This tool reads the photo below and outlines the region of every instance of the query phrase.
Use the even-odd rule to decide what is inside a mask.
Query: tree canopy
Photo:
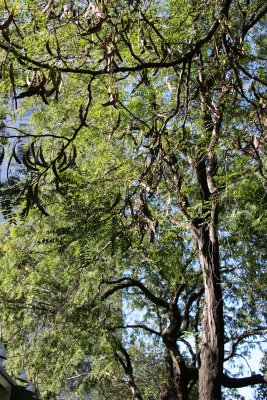
[[[267,186],[266,177],[267,108],[266,85],[266,22],[267,6],[264,1],[234,0],[216,1],[163,0],[107,1],[4,0],[0,5],[1,119],[1,163],[7,157],[10,179],[1,187],[2,206],[6,221],[1,227],[3,238],[0,249],[0,277],[1,317],[9,350],[14,353],[7,365],[16,373],[23,362],[29,373],[39,382],[41,396],[50,400],[64,390],[85,398],[85,394],[100,399],[169,400],[238,398],[237,388],[259,384],[258,398],[264,393],[267,380],[265,373],[247,376],[235,372],[256,346],[264,352],[262,344],[266,337],[266,213]],[[12,121],[31,109],[31,117],[27,127],[12,126]]]

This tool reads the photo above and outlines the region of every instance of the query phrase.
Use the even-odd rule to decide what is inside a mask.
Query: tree
[[[243,378],[232,378],[224,370],[224,361],[236,356],[237,350],[247,339],[260,337],[266,330],[262,308],[263,266],[266,255],[263,239],[266,222],[266,175],[264,162],[266,139],[266,74],[263,67],[266,56],[265,36],[267,7],[262,1],[214,1],[204,2],[182,1],[128,1],[103,2],[25,1],[5,2],[2,6],[3,19],[1,25],[2,96],[4,100],[12,96],[15,109],[33,109],[32,131],[7,132],[4,136],[27,137],[29,142],[21,161],[13,148],[12,159],[23,162],[30,172],[23,183],[26,199],[23,211],[26,221],[15,216],[16,226],[11,227],[9,240],[3,247],[3,265],[13,273],[3,279],[6,308],[11,303],[27,311],[16,314],[19,322],[22,316],[28,332],[32,332],[36,312],[38,324],[44,318],[40,335],[37,346],[47,341],[60,349],[60,327],[68,325],[71,355],[78,349],[96,360],[101,352],[108,356],[109,362],[103,380],[107,386],[111,374],[116,375],[120,365],[125,377],[119,383],[127,383],[135,400],[157,395],[167,399],[186,399],[198,381],[199,400],[222,399],[222,386],[232,388],[266,382],[266,377],[259,375]],[[136,342],[147,336],[130,333],[139,329],[162,340],[157,352],[165,351],[165,377],[158,392],[153,382],[151,393],[142,395],[142,375],[139,386],[133,370],[139,370]],[[128,324],[125,305],[143,311],[143,321]],[[25,282],[24,290],[10,291],[17,279]],[[77,348],[72,333],[77,325],[80,339]],[[40,221],[36,207],[44,214],[57,215]],[[94,348],[95,337],[101,337],[100,349]],[[46,292],[52,293],[52,301],[45,304]],[[28,241],[40,241],[32,249]],[[9,114],[10,101],[2,110]],[[95,336],[88,338],[87,330],[93,330]],[[26,247],[28,268],[24,270]],[[243,290],[248,278],[252,286]],[[187,347],[186,355],[181,349],[181,342]],[[156,357],[148,357],[156,368]],[[73,366],[82,361],[75,356]],[[65,371],[61,361],[57,370]],[[33,294],[41,305],[30,299]],[[28,316],[29,304],[35,304]],[[225,343],[232,344],[227,353]],[[69,308],[62,312],[65,302]],[[61,304],[59,313],[55,304]]]

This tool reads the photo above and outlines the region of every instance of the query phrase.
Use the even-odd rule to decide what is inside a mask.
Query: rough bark
[[[196,369],[187,366],[183,356],[181,354],[177,345],[177,341],[181,332],[181,316],[177,304],[177,300],[175,297],[170,304],[168,315],[169,315],[169,325],[165,331],[162,334],[163,341],[168,351],[168,355],[166,359],[166,364],[168,375],[168,386],[166,390],[161,393],[161,400],[188,400],[188,395],[192,387],[192,383],[196,382],[197,378],[197,373]]]
[[[209,224],[204,224],[198,231],[198,241],[199,257],[203,274],[205,297],[204,308],[202,318],[202,338],[201,361],[199,372],[199,400],[220,400],[222,399],[220,378],[223,372],[224,348],[223,304],[220,275],[219,249],[216,228],[216,219],[217,207],[215,203],[211,212],[211,218]]]
[[[204,289],[204,305],[202,317],[202,331],[201,362],[199,369],[199,400],[221,400],[222,398],[220,377],[221,378],[223,372],[224,350],[224,334],[223,303],[220,274],[219,244],[217,233],[218,205],[218,193],[213,180],[213,176],[216,170],[216,159],[213,151],[213,147],[216,140],[216,135],[220,128],[220,121],[217,126],[213,126],[211,116],[204,112],[204,125],[210,133],[211,139],[208,155],[203,155],[199,159],[195,166],[195,170],[199,186],[200,194],[202,201],[202,218],[196,218],[193,222],[193,231],[197,240],[199,258],[202,270]]]
[[[183,359],[180,354],[176,343],[180,332],[181,318],[179,310],[175,301],[171,301],[170,308],[168,313],[169,317],[169,325],[162,335],[163,341],[168,351],[168,356],[167,360],[169,365],[166,365],[169,370],[169,378],[168,387],[163,398],[167,400],[186,400],[187,396],[185,384],[185,376],[187,368]]]
[[[193,228],[197,241],[200,264],[201,264],[204,288],[204,305],[202,317],[202,341],[199,374],[199,400],[221,400],[222,398],[220,379],[223,373],[224,351],[224,334],[223,301],[221,286],[220,271],[219,245],[217,233],[218,207],[218,191],[214,179],[216,173],[217,161],[214,149],[221,127],[222,119],[221,110],[217,109],[217,114],[212,115],[209,105],[210,100],[208,88],[212,83],[207,80],[203,73],[201,68],[199,78],[202,102],[203,122],[204,133],[209,136],[209,145],[206,153],[201,154],[195,166],[195,170],[202,202],[202,217],[193,221]]]
[[[172,359],[169,353],[168,353],[165,359],[165,363],[167,375],[167,387],[166,387],[161,391],[160,396],[160,400],[177,400],[177,391],[174,383],[175,375],[175,371],[174,371]]]

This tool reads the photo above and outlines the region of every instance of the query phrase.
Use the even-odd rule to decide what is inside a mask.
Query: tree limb
[[[118,283],[117,284],[107,291],[101,296],[101,299],[104,300],[119,290],[132,287],[138,287],[146,297],[150,300],[155,304],[167,310],[169,310],[169,303],[162,299],[156,296],[144,285],[139,281],[131,278],[124,277],[116,281],[103,282],[103,283],[110,284]],[[127,283],[123,283],[121,282],[126,282]]]
[[[111,329],[127,329],[131,328],[136,329],[142,329],[158,336],[161,337],[161,333],[143,324],[129,324],[125,325],[117,325],[112,327]]]
[[[233,378],[228,376],[224,374],[222,378],[222,385],[229,388],[240,388],[248,386],[252,386],[258,384],[267,384],[267,375],[256,374],[249,377],[239,378]]]
[[[232,348],[229,353],[224,359],[224,362],[235,356],[236,350],[238,346],[244,339],[252,336],[265,334],[267,332],[267,328],[265,327],[260,327],[254,330],[248,331],[247,331],[235,338],[232,343]]]

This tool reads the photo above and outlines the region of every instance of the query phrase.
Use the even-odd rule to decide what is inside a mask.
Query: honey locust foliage
[[[267,138],[266,83],[266,4],[261,1],[141,1],[5,1],[0,6],[1,117],[1,137],[11,144],[1,143],[1,162],[9,158],[8,167],[11,176],[16,164],[25,171],[15,191],[4,190],[8,214],[13,203],[14,214],[3,230],[8,236],[1,245],[1,291],[3,320],[10,349],[22,346],[25,350],[25,366],[40,378],[42,394],[51,399],[64,387],[79,394],[94,388],[100,398],[183,400],[197,397],[201,400],[222,400],[223,390],[234,391],[240,387],[266,383],[266,376],[259,374],[242,377],[232,375],[254,346],[260,346],[266,332],[264,263],[266,259],[264,236],[266,232],[266,142]],[[28,126],[20,128],[12,122],[12,114],[17,117],[32,110]],[[8,366],[17,369],[19,362]]]

